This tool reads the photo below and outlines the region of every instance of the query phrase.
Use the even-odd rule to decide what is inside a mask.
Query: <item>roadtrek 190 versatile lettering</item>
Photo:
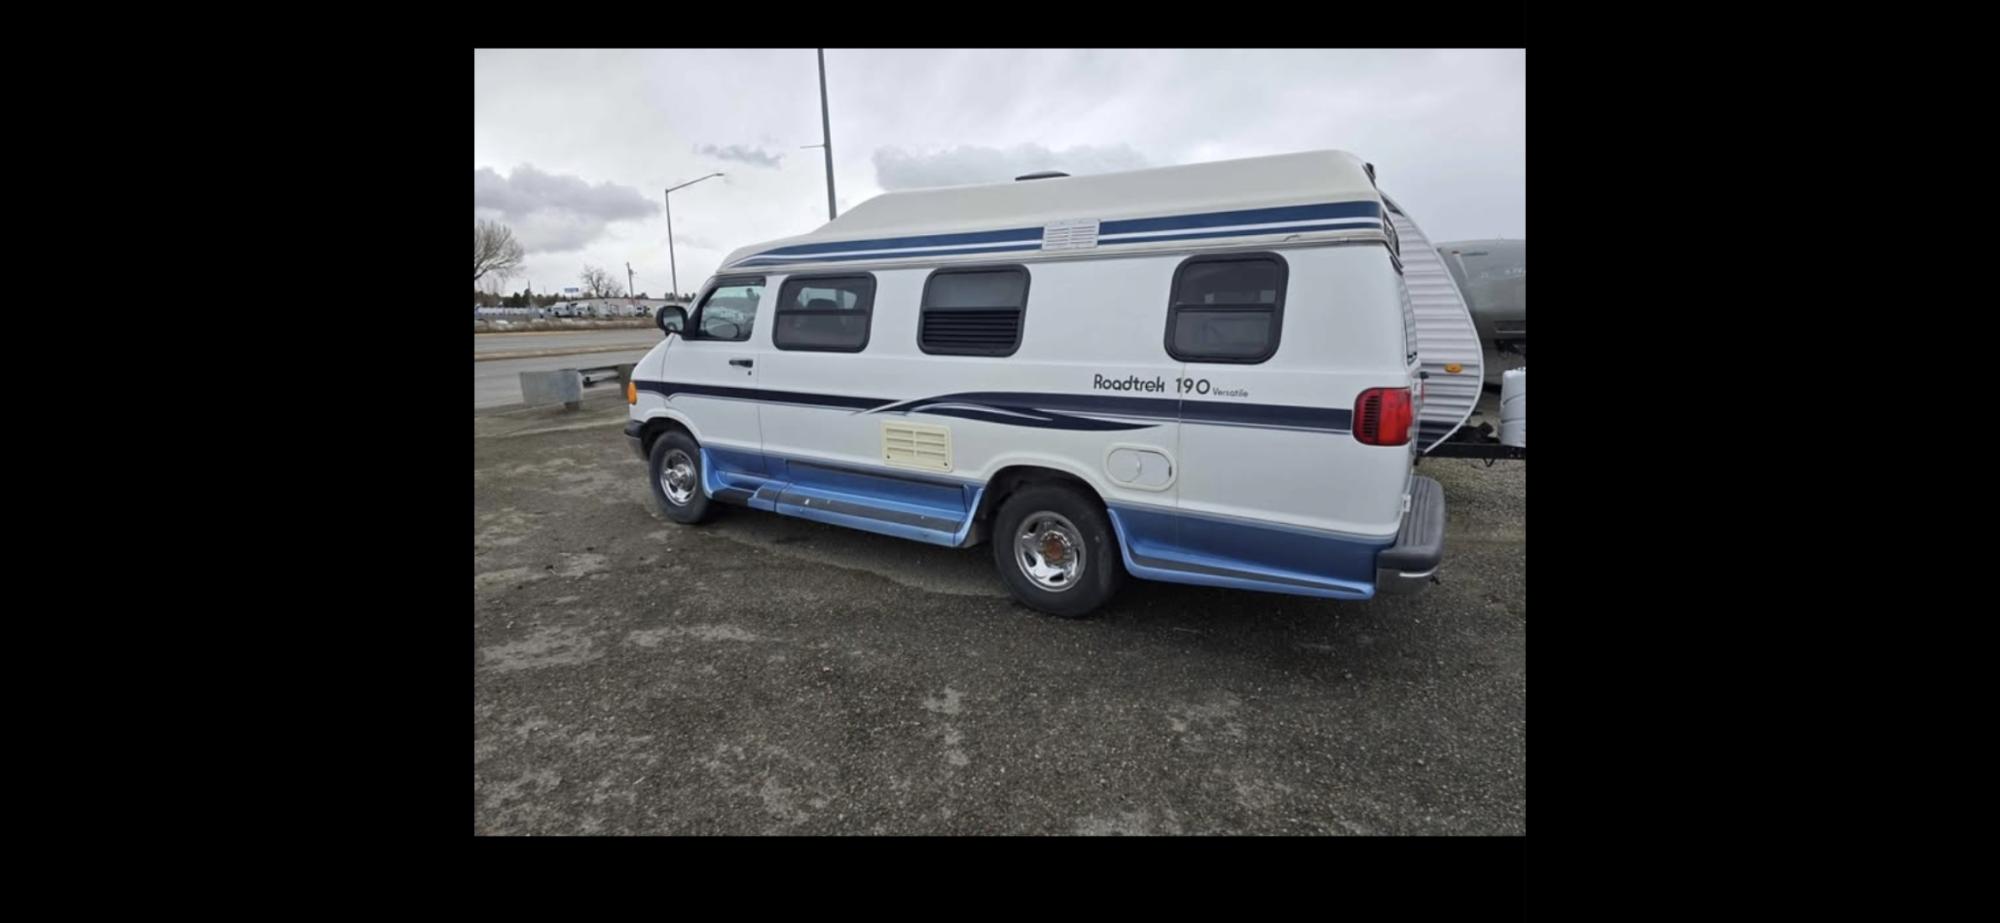
[[[1371,167],[1347,152],[1323,151],[1111,174],[889,193],[866,202],[810,234],[735,250],[687,312],[669,305],[658,316],[667,337],[636,366],[628,390],[630,435],[664,516],[700,524],[723,502],[949,547],[991,544],[1000,579],[1023,604],[1061,616],[1083,616],[1109,601],[1125,577],[1343,599],[1423,587],[1441,562],[1445,504],[1438,482],[1412,472],[1424,383],[1397,239]]]

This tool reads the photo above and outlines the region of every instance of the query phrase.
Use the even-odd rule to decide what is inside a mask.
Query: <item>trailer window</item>
[[[863,350],[869,340],[875,282],[871,274],[791,277],[782,284],[775,314],[774,345],[781,350],[856,352]]]
[[[1177,268],[1169,307],[1165,346],[1172,357],[1182,361],[1253,364],[1263,362],[1276,352],[1280,337],[1288,268],[1282,257],[1270,253],[1191,257]]]
[[[1017,266],[936,270],[926,281],[920,308],[919,347],[924,353],[938,355],[1009,356],[1019,349],[1030,277],[1027,269]]]

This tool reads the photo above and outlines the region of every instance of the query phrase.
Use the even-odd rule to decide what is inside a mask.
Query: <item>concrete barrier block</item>
[[[525,404],[532,405],[563,403],[568,410],[580,409],[583,389],[581,376],[577,369],[570,368],[551,371],[527,372],[519,373],[520,386]]]

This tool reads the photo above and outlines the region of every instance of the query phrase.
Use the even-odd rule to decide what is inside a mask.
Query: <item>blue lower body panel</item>
[[[751,454],[732,450],[703,448],[704,489],[712,498],[815,521],[949,547],[962,546],[971,532],[972,516],[984,487],[975,484],[861,470],[832,464]]]
[[[1176,513],[1170,510],[1112,506],[1109,511],[1128,572],[1143,579],[1330,598],[1367,599],[1375,594],[1376,558],[1393,540],[1372,541],[1297,528]],[[967,543],[984,486],[974,483],[877,468],[866,469],[821,461],[786,458],[727,448],[702,447],[703,489],[711,498],[814,521],[948,547],[961,547]]]
[[[1341,599],[1368,599],[1374,595],[1375,560],[1380,551],[1393,543],[1389,538],[1376,542],[1302,529],[1204,517],[1133,507],[1110,507],[1109,512],[1120,541],[1126,568],[1136,577],[1161,581]]]

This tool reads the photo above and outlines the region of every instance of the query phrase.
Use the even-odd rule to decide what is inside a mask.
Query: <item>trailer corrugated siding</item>
[[[1439,253],[1412,219],[1397,206],[1387,210],[1400,241],[1400,256],[1404,271],[1404,281],[1416,320],[1419,359],[1423,370],[1429,372],[1418,428],[1419,450],[1426,451],[1446,438],[1470,417],[1482,393],[1484,359],[1469,309]],[[1444,371],[1451,362],[1462,366],[1456,374]]]

